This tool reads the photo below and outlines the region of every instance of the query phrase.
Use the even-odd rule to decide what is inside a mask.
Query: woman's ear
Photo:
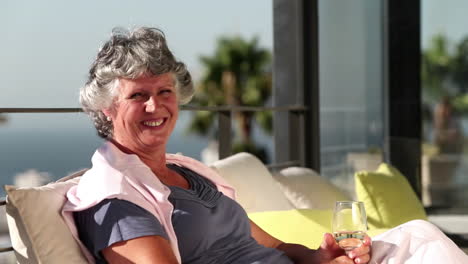
[[[111,112],[112,112],[110,108],[105,108],[107,109],[103,109],[102,111],[109,121],[110,119],[111,121],[112,116]]]

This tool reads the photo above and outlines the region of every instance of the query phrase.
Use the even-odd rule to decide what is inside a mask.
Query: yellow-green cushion
[[[318,248],[322,241],[324,233],[330,232],[333,212],[329,210],[299,209],[292,209],[294,210],[260,212],[250,213],[248,217],[264,230],[270,234],[284,242],[301,244],[313,249]]]
[[[292,209],[294,210],[260,212],[250,213],[248,217],[264,230],[270,234],[284,242],[301,244],[313,249],[318,248],[322,242],[324,233],[330,233],[333,213],[332,210],[300,209]],[[375,229],[369,231],[368,235],[372,237],[386,231],[386,229]]]
[[[382,163],[379,167],[376,172],[357,172],[355,175],[355,183],[356,193],[358,200],[363,201],[367,212],[369,229],[384,228],[391,228],[411,220],[418,219],[428,219],[422,204],[418,198],[405,177],[395,168],[388,164]]]

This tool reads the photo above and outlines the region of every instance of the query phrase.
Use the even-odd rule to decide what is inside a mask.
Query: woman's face
[[[178,103],[174,75],[171,73],[167,73],[156,76],[145,76],[135,79],[119,79],[118,96],[112,106],[104,111],[106,115],[112,118],[113,126],[113,139],[123,146],[134,152],[145,151],[151,151],[161,147],[165,153],[165,146],[175,126],[178,115]]]

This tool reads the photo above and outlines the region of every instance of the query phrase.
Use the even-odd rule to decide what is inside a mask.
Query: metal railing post
[[[231,111],[219,111],[218,114],[218,123],[219,129],[218,134],[219,150],[219,159],[222,159],[227,157],[231,155],[232,153],[232,147],[231,124],[231,118],[232,114]]]
[[[300,160],[301,166],[304,166],[304,158],[303,151],[305,144],[302,136],[301,129],[301,115],[294,111],[288,112],[289,132],[288,141],[289,152],[289,156],[290,160]]]

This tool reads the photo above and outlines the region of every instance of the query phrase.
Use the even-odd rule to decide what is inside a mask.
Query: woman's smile
[[[159,127],[165,122],[166,118],[160,118],[160,119],[144,121],[142,122],[144,126],[147,126],[153,128]]]

